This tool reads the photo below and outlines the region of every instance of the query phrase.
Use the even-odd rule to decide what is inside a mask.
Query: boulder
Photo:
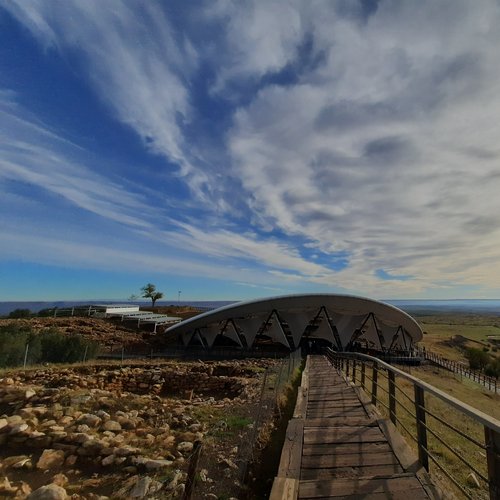
[[[24,423],[19,423],[17,424],[11,424],[10,426],[9,435],[15,435],[23,433],[28,430],[29,430],[29,428],[28,424]]]
[[[192,452],[194,446],[192,442],[186,441],[182,442],[177,445],[177,450],[182,453]]]
[[[39,488],[28,495],[27,500],[67,500],[68,496],[64,488],[55,484],[50,484]]]
[[[62,487],[66,486],[67,483],[68,485],[69,480],[67,476],[61,473],[58,473],[52,477],[52,483]]]
[[[115,455],[113,454],[107,456],[102,459],[101,464],[103,466],[109,466],[114,464],[115,460]]]
[[[145,498],[148,493],[149,488],[152,481],[151,477],[146,476],[141,478],[140,478],[134,486],[130,491],[129,496],[131,498]]]
[[[60,467],[64,464],[65,456],[64,451],[60,450],[50,449],[45,449],[42,454],[36,465],[36,469],[45,470],[55,469]]]
[[[5,469],[12,468],[20,468],[24,467],[27,463],[31,461],[30,457],[26,455],[19,455],[17,456],[13,456],[7,457],[1,460],[2,465]]]
[[[6,428],[9,424],[6,418],[0,418],[0,432],[2,432],[2,430]]]
[[[123,430],[119,422],[112,420],[107,420],[102,427],[105,431],[110,431],[114,432]]]
[[[78,424],[84,424],[89,426],[90,427],[97,427],[101,422],[101,418],[96,415],[88,413],[89,414],[84,414],[79,417],[77,421]]]

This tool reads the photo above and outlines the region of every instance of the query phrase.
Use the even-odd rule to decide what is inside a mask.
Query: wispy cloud
[[[70,204],[110,220],[137,227],[151,227],[147,220],[134,215],[140,212],[146,213],[148,206],[143,200],[124,189],[108,177],[101,175],[80,162],[84,157],[82,150],[58,135],[43,123],[37,122],[24,110],[10,101],[2,101],[0,107],[0,181],[9,181],[20,182],[49,192],[64,199]]]
[[[75,59],[75,67],[117,119],[137,133],[148,151],[165,159],[163,169],[180,177],[191,192],[191,199],[164,201],[154,218],[148,214],[146,197],[126,183],[88,166],[73,144],[14,105],[11,93],[0,93],[0,99],[11,104],[4,109],[0,178],[34,184],[81,209],[134,229],[141,239],[175,257],[186,248],[194,264],[204,255],[217,267],[225,260],[235,268],[249,266],[260,271],[251,277],[228,278],[251,284],[260,279],[267,287],[282,281],[373,294],[424,295],[476,284],[478,293],[494,293],[500,272],[500,196],[499,158],[500,70],[496,48],[500,43],[500,6],[493,0],[482,0],[476,5],[464,0],[377,2],[377,9],[361,9],[361,3],[280,1],[233,3],[224,1],[204,2],[196,10],[163,8],[160,3],[34,1],[2,3],[46,48]],[[346,266],[335,271],[314,254],[345,256]],[[167,181],[157,174],[144,187],[160,193]]]

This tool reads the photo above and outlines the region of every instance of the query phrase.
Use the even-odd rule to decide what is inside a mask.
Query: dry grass
[[[466,361],[463,348],[451,339],[456,336],[462,336],[469,340],[463,347],[494,347],[489,344],[487,337],[490,335],[500,335],[500,317],[488,315],[456,314],[454,315],[430,316],[416,316],[424,332],[424,336],[422,340],[419,344],[448,359],[459,361]]]

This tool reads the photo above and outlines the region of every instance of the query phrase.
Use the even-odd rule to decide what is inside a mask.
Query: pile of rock
[[[62,369],[50,368],[39,370],[30,370],[17,373],[13,378],[14,383],[42,385],[46,387],[85,388],[93,388],[141,394],[184,395],[191,390],[200,395],[209,395],[220,394],[231,398],[248,396],[247,391],[258,382],[258,372],[249,370],[245,372],[236,366],[224,365],[223,370],[211,363],[181,363],[171,362],[167,364],[159,364],[145,368],[144,365],[138,366],[128,366],[117,368],[111,368],[107,365],[93,365]],[[231,373],[230,376],[221,373]],[[0,399],[2,394],[0,387]]]
[[[195,440],[203,441],[208,431],[207,423],[198,417],[197,409],[203,408],[202,414],[210,416],[211,408],[215,410],[241,404],[259,388],[258,371],[250,370],[251,378],[245,378],[237,367],[219,369],[217,364],[199,363],[171,363],[126,367],[103,365],[58,369],[54,368],[12,372],[9,377],[0,378],[0,435],[0,497],[9,496],[34,500],[67,498],[98,499],[100,495],[89,493],[89,489],[110,491],[112,481],[115,495],[121,498],[144,498],[166,493],[172,498],[180,497],[184,491],[187,467]],[[234,466],[233,455],[229,454],[218,461],[227,473]],[[189,393],[189,399],[160,397],[169,391],[182,395]],[[198,476],[207,484],[213,482],[205,469]],[[221,398],[203,397],[203,392],[220,392]],[[42,475],[45,479],[41,489],[39,480],[31,480]],[[89,479],[89,473],[97,476]]]

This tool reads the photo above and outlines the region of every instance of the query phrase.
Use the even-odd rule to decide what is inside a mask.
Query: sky
[[[349,293],[381,299],[500,298],[500,3],[495,0],[296,0],[236,1],[0,0],[0,300],[60,300],[129,297],[150,281],[170,299],[197,300],[236,300],[291,293]]]

